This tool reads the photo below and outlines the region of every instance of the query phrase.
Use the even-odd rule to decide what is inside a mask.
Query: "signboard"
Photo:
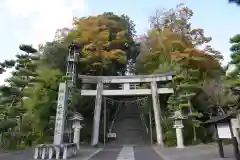
[[[64,131],[65,115],[66,108],[67,104],[67,87],[66,83],[60,83],[59,87],[58,98],[57,105],[56,118],[55,123],[54,140],[54,144],[57,145],[61,144],[62,142],[63,135]]]
[[[239,123],[238,118],[232,118],[231,121],[232,126],[234,129],[239,128],[240,128],[239,125]]]
[[[116,138],[116,133],[108,133],[107,136],[109,138]]]
[[[229,124],[224,123],[220,123],[216,125],[218,126],[217,127],[218,137],[224,139],[231,139],[232,138]]]

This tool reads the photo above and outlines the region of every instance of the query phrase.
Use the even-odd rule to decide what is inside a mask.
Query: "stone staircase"
[[[113,140],[108,144],[113,145],[141,145],[148,144],[148,138],[147,134],[146,129],[141,121],[140,115],[140,111],[136,103],[137,102],[133,103],[128,103],[127,105],[123,105],[119,112],[117,119],[116,117],[115,127],[113,128],[113,132],[115,132],[117,136],[116,135],[116,139]]]

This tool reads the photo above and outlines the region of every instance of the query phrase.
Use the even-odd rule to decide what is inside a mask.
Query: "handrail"
[[[111,133],[113,128],[118,114],[120,108],[120,104],[122,103],[119,103],[116,111],[114,117],[114,119],[113,119],[109,129],[109,133]]]
[[[147,135],[149,134],[149,130],[145,121],[145,119],[140,109],[140,107],[138,101],[137,102],[137,107],[139,108],[140,112],[140,117],[141,121],[143,124],[145,128]]]

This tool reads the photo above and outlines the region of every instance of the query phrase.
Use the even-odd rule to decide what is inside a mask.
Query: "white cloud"
[[[15,18],[27,19],[29,23],[26,26],[29,32],[30,38],[24,33],[15,33],[21,38],[21,42],[18,44],[24,43],[28,43],[33,44],[35,48],[40,44],[45,42],[50,41],[54,38],[56,30],[60,28],[67,27],[72,27],[72,20],[74,16],[81,16],[85,12],[87,8],[85,0],[3,0],[3,6],[7,12],[11,13]],[[0,76],[0,84],[3,84],[5,79],[9,77],[11,71],[8,71]],[[73,15],[76,11],[81,15]]]
[[[52,40],[54,37],[56,29],[67,27],[71,26],[72,22],[72,18],[74,17],[74,11],[78,11],[80,14],[86,12],[86,5],[85,0],[5,0],[4,4],[6,9],[13,14],[21,18],[29,18],[30,23],[29,30],[31,39],[27,40],[35,46],[40,43],[44,43],[44,42]]]

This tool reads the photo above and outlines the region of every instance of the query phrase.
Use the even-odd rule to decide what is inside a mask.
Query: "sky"
[[[203,28],[207,36],[211,36],[213,40],[210,44],[211,44],[213,48],[219,50],[224,56],[224,65],[230,60],[229,41],[230,37],[240,32],[240,23],[239,19],[240,15],[240,7],[238,7],[234,4],[228,4],[228,0],[147,0],[149,1],[141,0],[0,0],[0,47],[1,45],[0,61],[13,58],[19,51],[18,46],[21,44],[32,44],[36,47],[37,45],[53,39],[55,34],[56,29],[67,27],[71,27],[72,18],[100,14],[104,12],[113,12],[119,14],[126,14],[135,22],[138,35],[144,34],[149,28],[148,17],[152,15],[156,9],[167,8],[165,9],[174,8],[178,3],[183,3],[188,7],[192,9],[194,13],[193,17],[191,21],[194,28]],[[0,85],[4,80],[9,74],[9,71],[0,77]]]

